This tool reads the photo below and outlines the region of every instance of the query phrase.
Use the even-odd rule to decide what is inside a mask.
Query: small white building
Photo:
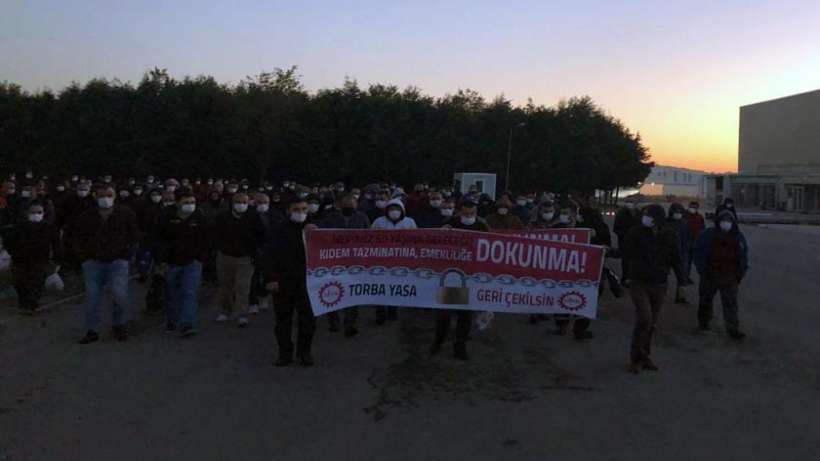
[[[483,193],[492,197],[496,196],[496,174],[485,173],[459,172],[454,174],[454,187],[463,194],[466,194],[471,186],[475,186],[479,193]]]
[[[663,196],[670,196],[700,198],[701,199],[706,197],[706,180],[707,172],[682,168],[657,165],[652,168],[649,175],[644,181],[640,189],[640,193],[644,195]]]

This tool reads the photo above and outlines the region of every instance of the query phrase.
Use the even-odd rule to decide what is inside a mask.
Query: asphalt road
[[[102,342],[84,347],[74,343],[82,334],[80,305],[66,304],[34,319],[16,316],[11,308],[0,310],[0,461],[101,459],[138,460],[308,460],[320,459],[473,460],[564,460],[817,459],[820,448],[820,349],[817,331],[820,324],[820,235],[787,228],[744,227],[752,250],[751,270],[741,289],[741,322],[749,337],[744,343],[731,342],[722,332],[719,310],[711,333],[697,332],[694,306],[666,304],[653,356],[662,371],[634,376],[625,372],[632,317],[630,299],[603,298],[600,319],[592,324],[597,337],[587,344],[551,335],[551,324],[528,325],[524,316],[499,316],[488,331],[475,334],[469,345],[471,361],[465,364],[452,359],[449,346],[433,359],[426,354],[433,335],[433,317],[429,311],[402,311],[398,323],[377,327],[369,310],[360,315],[361,335],[351,340],[329,333],[322,318],[314,349],[317,367],[274,369],[273,314],[269,311],[253,318],[247,330],[213,323],[215,296],[204,292],[201,334],[190,341],[163,334],[161,320],[135,316],[134,335],[128,343],[116,343],[106,336]],[[142,294],[135,286],[135,303]]]

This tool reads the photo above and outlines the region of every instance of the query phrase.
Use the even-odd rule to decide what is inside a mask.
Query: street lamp
[[[526,126],[526,122],[522,122],[510,128],[508,142],[508,147],[506,167],[505,184],[505,190],[510,191],[510,167],[511,163],[512,141],[513,133],[516,128],[522,128]]]

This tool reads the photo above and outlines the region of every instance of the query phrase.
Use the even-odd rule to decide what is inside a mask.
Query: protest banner
[[[587,244],[591,244],[592,233],[592,229],[576,228],[548,228],[544,229],[505,230],[493,230],[490,232],[517,236],[527,238],[541,240],[556,241],[572,243]]]
[[[314,314],[318,315],[356,305],[376,305],[456,309],[514,313],[573,314],[593,319],[596,315],[599,281],[604,259],[603,247],[546,240],[536,240],[515,236],[450,229],[425,229],[421,230],[314,230],[305,233],[306,245],[307,289]]]

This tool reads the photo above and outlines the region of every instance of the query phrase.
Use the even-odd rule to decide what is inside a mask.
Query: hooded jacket
[[[417,225],[413,219],[406,216],[405,207],[401,200],[397,199],[394,199],[389,201],[384,211],[385,215],[377,218],[373,223],[371,227],[375,229],[416,229]],[[392,206],[398,206],[402,212],[401,217],[398,221],[394,222],[386,216],[388,209]]]
[[[674,270],[678,280],[682,280],[683,276],[680,270],[682,266],[677,235],[673,230],[663,225],[662,214],[658,216],[653,216],[659,224],[655,229],[640,224],[635,226],[627,233],[624,248],[624,255],[629,261],[629,274],[628,279],[646,282],[653,284],[666,284],[670,269]]]
[[[734,226],[727,234],[737,246],[736,250],[738,255],[737,268],[737,274],[740,280],[744,277],[748,269],[748,244],[744,234],[740,231],[734,214],[729,210],[724,210],[715,216],[715,226],[707,229],[700,233],[695,243],[693,261],[699,274],[703,277],[709,277],[713,276],[712,256],[716,241],[720,237],[723,232],[719,227],[719,222],[724,218],[730,218]]]

